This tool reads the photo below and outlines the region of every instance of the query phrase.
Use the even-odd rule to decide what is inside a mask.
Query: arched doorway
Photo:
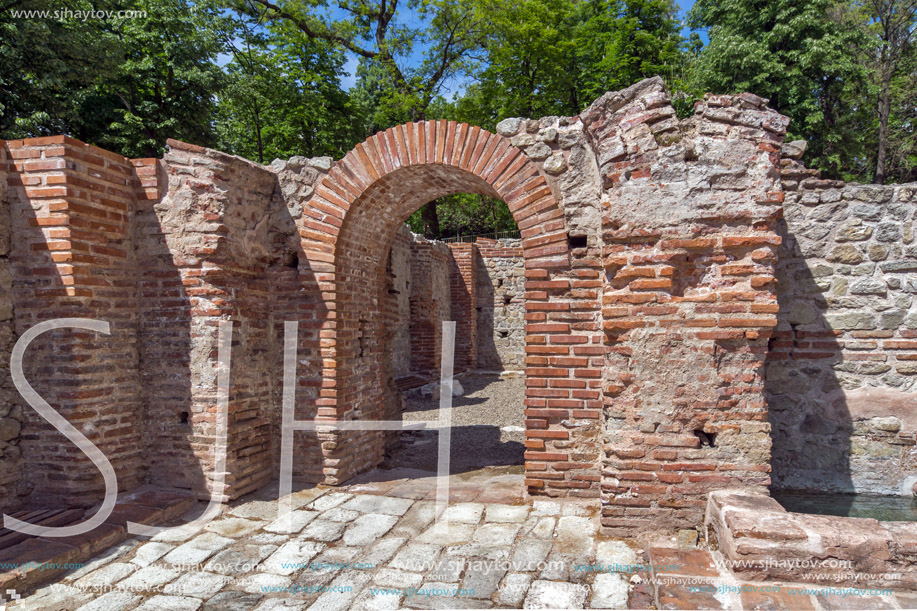
[[[377,134],[355,148],[331,169],[313,195],[304,233],[320,246],[309,257],[325,263],[327,272],[321,276],[323,296],[332,314],[322,333],[322,353],[326,382],[319,408],[319,418],[339,420],[382,420],[387,391],[392,392],[389,330],[386,326],[384,302],[386,254],[398,228],[409,215],[431,199],[459,192],[477,193],[505,200],[521,232],[526,272],[526,408],[527,448],[526,457],[527,484],[532,492],[542,489],[547,471],[554,480],[569,480],[568,474],[551,466],[566,465],[568,470],[587,468],[575,460],[562,422],[585,415],[585,399],[577,397],[577,372],[588,368],[588,360],[574,356],[573,347],[590,341],[587,336],[577,337],[571,325],[571,263],[563,213],[548,183],[537,166],[505,138],[466,124],[438,121],[402,125]],[[328,483],[339,483],[380,463],[384,454],[384,433],[375,431],[347,431],[323,436],[324,473]],[[569,487],[591,487],[598,477],[594,481],[580,480]]]

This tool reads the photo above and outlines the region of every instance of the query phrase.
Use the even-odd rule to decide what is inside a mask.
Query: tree
[[[108,2],[98,2],[94,6],[82,0],[13,0],[3,4],[0,14],[0,138],[8,139],[77,132],[83,124],[82,105],[91,94],[93,86],[116,69],[117,39],[99,20],[84,20],[66,13],[93,9],[104,10],[113,8]]]
[[[863,44],[863,33],[856,28],[846,27],[834,16],[838,10],[833,0],[698,0],[690,12],[689,21],[694,28],[708,28],[709,43],[699,55],[693,72],[697,87],[703,90],[730,93],[749,91],[770,99],[770,106],[791,118],[790,137],[801,137],[808,141],[808,156],[814,166],[833,176],[844,176],[844,171],[866,155],[861,129],[866,109],[849,101],[862,95],[868,73],[850,50]]]
[[[238,15],[229,19],[223,34],[225,48],[234,58],[225,66],[226,85],[218,97],[216,124],[219,146],[226,150],[261,162],[298,155],[313,156],[341,156],[360,139],[360,130],[350,118],[355,114],[348,95],[341,89],[340,80],[345,58],[342,52],[324,41],[310,39],[287,24],[274,24],[267,27]]]
[[[899,75],[899,70],[914,45],[915,29],[917,29],[917,0],[864,0],[864,8],[867,14],[868,27],[878,39],[878,48],[875,64],[874,78],[878,86],[877,112],[878,124],[876,167],[874,182],[881,185],[887,178],[888,152],[890,136],[889,132],[894,96],[893,90],[894,82]],[[905,73],[905,78],[913,82],[913,73]]]

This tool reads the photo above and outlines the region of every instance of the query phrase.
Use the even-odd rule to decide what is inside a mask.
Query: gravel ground
[[[489,466],[523,465],[524,442],[523,423],[524,378],[503,379],[495,375],[470,374],[458,378],[465,391],[463,396],[453,398],[452,429],[451,473],[462,473]],[[387,456],[382,469],[409,468],[431,471],[436,471],[438,446],[436,431],[412,431],[401,435],[402,446]],[[406,398],[406,409],[403,415],[404,421],[437,420],[440,416],[438,392],[434,398]]]

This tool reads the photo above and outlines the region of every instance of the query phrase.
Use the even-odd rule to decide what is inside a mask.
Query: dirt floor
[[[464,390],[464,395],[453,398],[451,445],[451,474],[464,473],[485,467],[523,465],[524,441],[523,418],[524,378],[501,379],[498,375],[470,374],[458,378]],[[438,432],[433,430],[407,432],[401,435],[401,446],[387,455],[382,469],[412,469],[435,472],[437,467]],[[439,419],[439,397],[437,393],[431,398],[406,397],[406,409],[403,415],[405,421],[434,421]]]

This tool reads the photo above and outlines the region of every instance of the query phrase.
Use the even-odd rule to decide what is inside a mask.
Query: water
[[[873,518],[880,521],[917,521],[917,498],[898,496],[877,496],[854,494],[820,494],[772,491],[772,496],[789,512],[850,517],[858,517]]]

